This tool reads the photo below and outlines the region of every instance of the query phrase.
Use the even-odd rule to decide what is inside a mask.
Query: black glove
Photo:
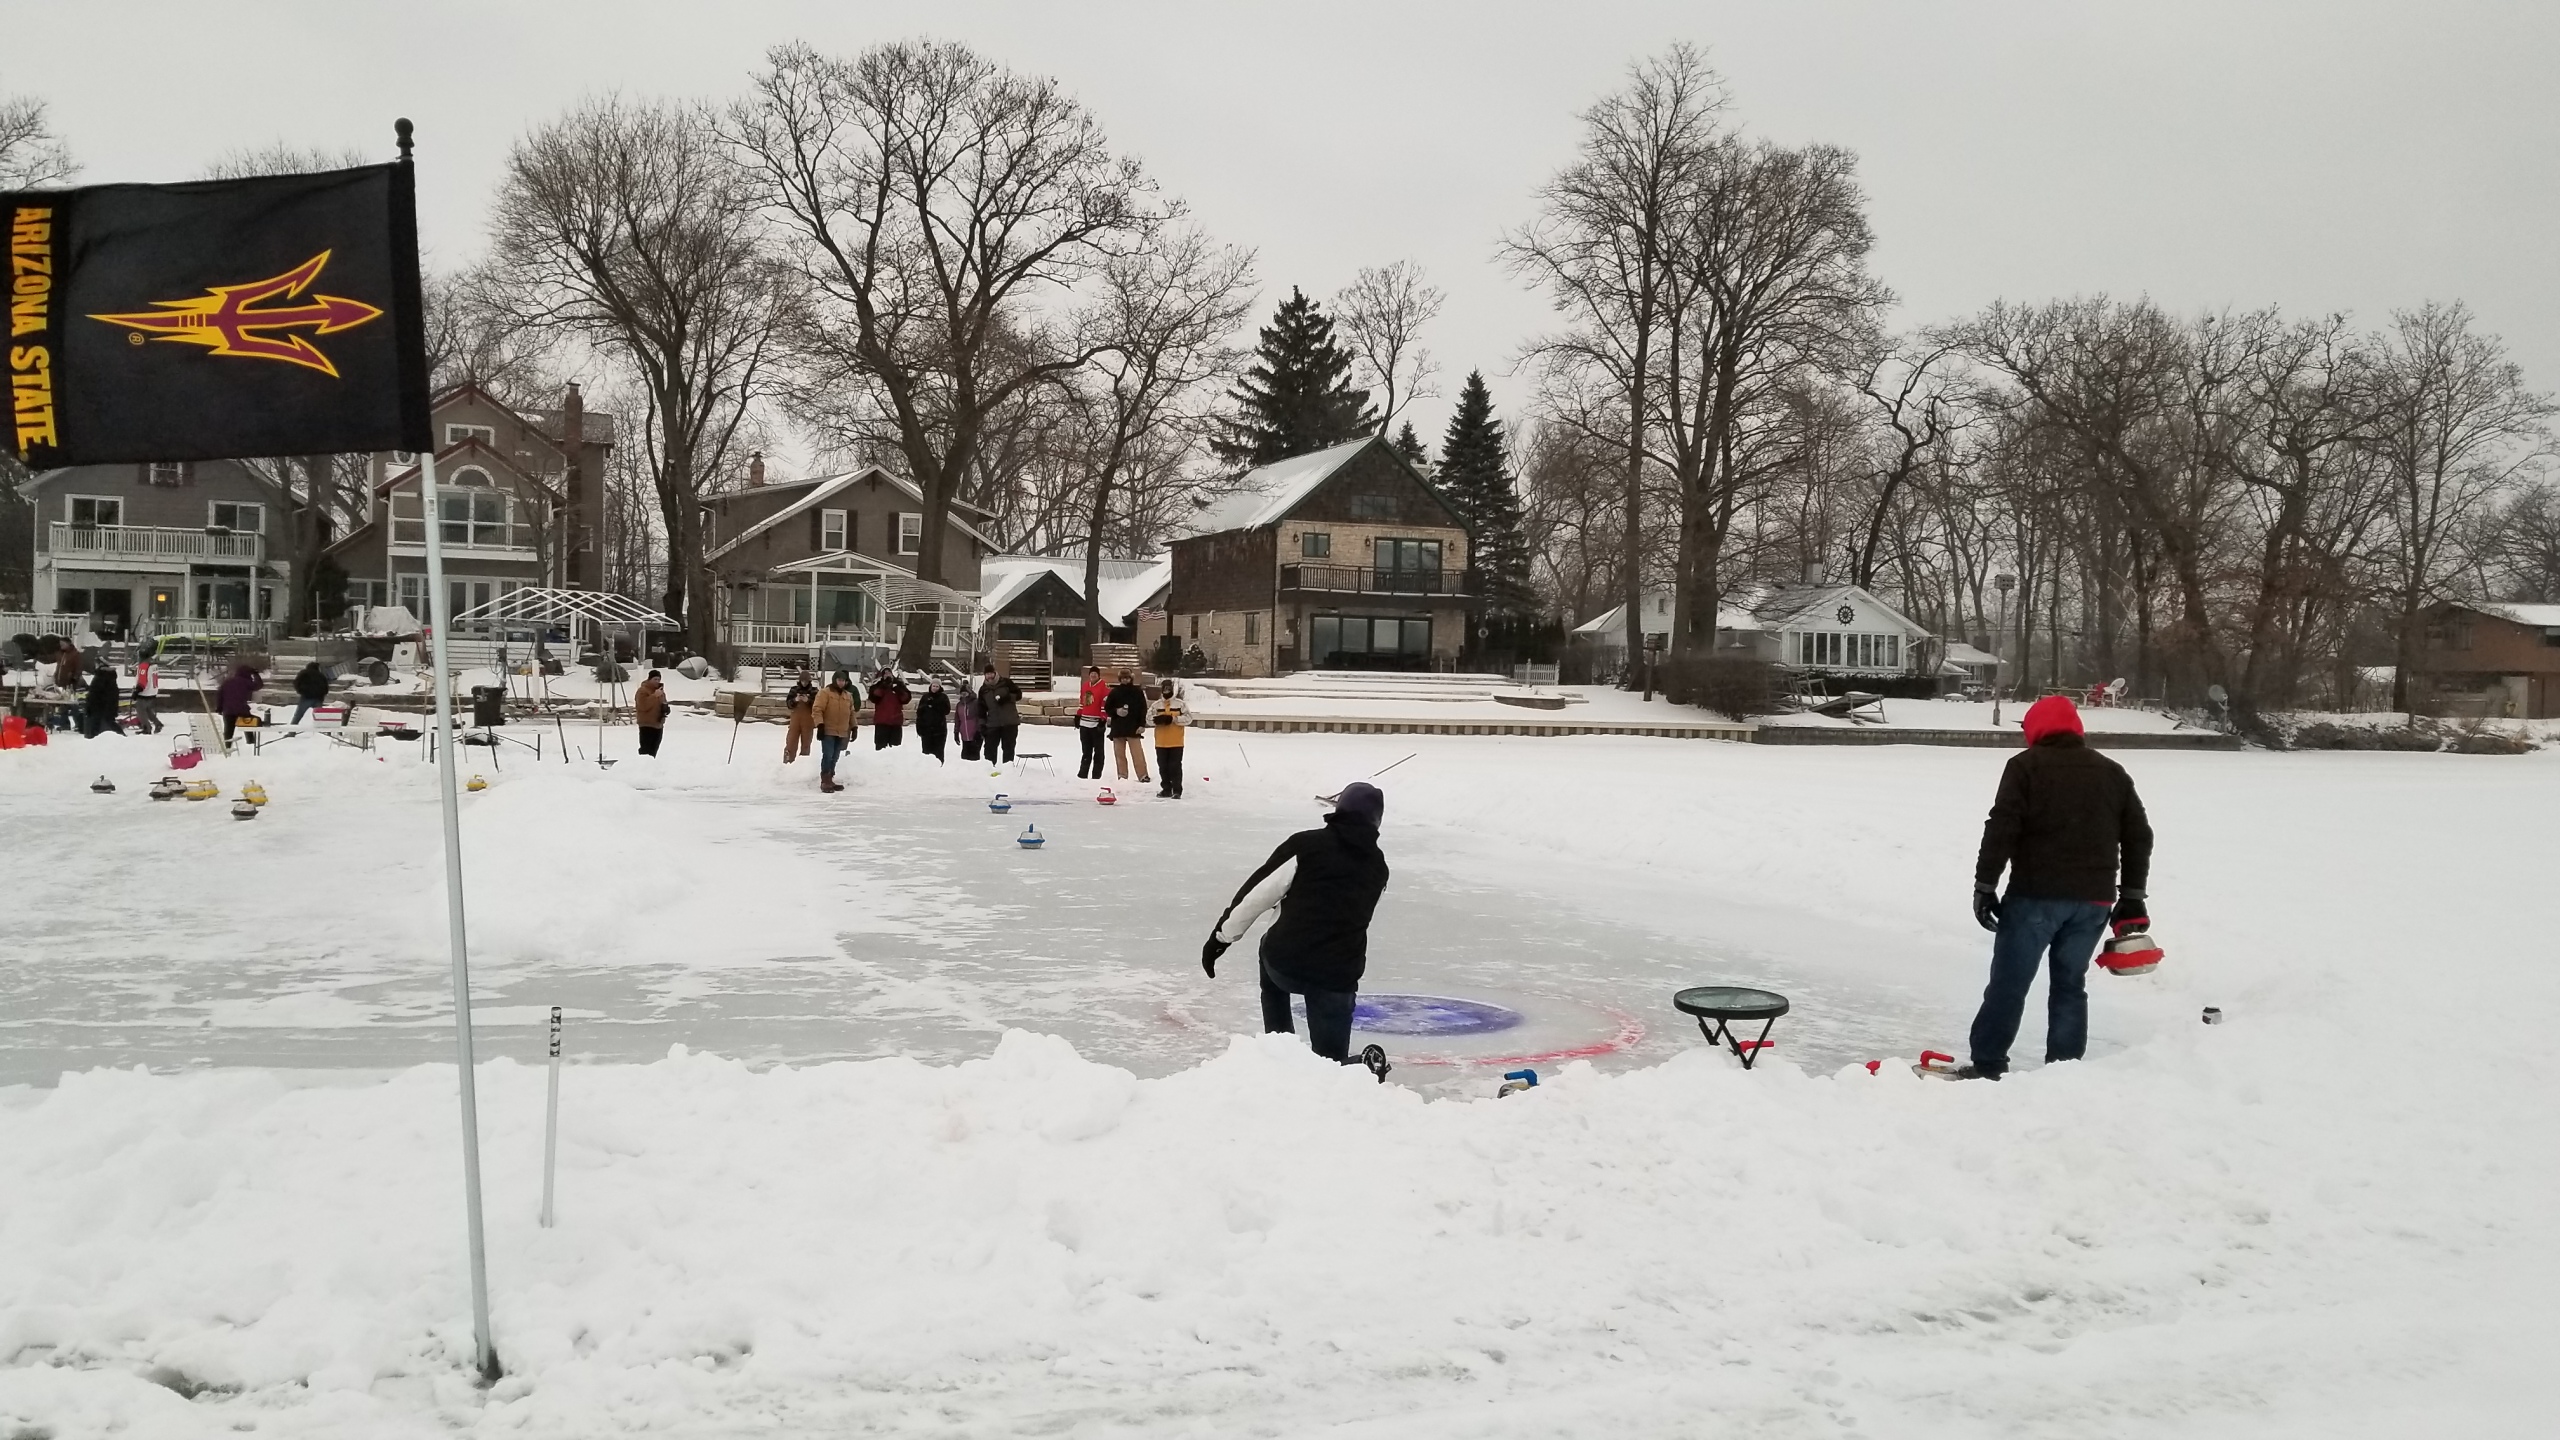
[[[1212,978],[1216,976],[1216,965],[1218,958],[1230,948],[1229,943],[1217,938],[1214,933],[1204,944],[1202,951],[1202,964],[1205,974]]]
[[[2121,888],[2118,901],[2111,912],[2110,921],[2113,928],[2119,932],[2129,928],[2147,929],[2149,921],[2145,891]]]
[[[1990,884],[1976,883],[1973,894],[1973,910],[1976,920],[1984,930],[1997,932],[2000,920],[2000,902],[1995,888]]]

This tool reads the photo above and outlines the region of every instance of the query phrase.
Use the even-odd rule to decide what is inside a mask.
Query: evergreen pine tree
[[[1493,624],[1526,614],[1531,607],[1529,549],[1501,422],[1494,418],[1489,392],[1479,372],[1469,373],[1445,433],[1436,483],[1464,523],[1470,539],[1467,573],[1477,595],[1482,598],[1486,620]]]
[[[1369,408],[1367,391],[1348,384],[1353,359],[1334,339],[1333,322],[1319,307],[1293,287],[1291,297],[1280,305],[1271,324],[1260,330],[1255,364],[1230,395],[1238,407],[1212,445],[1222,460],[1242,466],[1260,466],[1368,435],[1378,423]]]
[[[1392,444],[1397,454],[1415,469],[1416,473],[1428,479],[1433,475],[1433,463],[1427,447],[1420,441],[1410,421],[1405,421]]]

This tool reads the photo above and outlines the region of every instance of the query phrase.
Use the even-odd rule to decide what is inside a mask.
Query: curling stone
[[[236,801],[230,806],[230,814],[236,820],[254,820],[261,812],[259,806],[244,798]]]
[[[468,791],[474,793],[484,791],[488,788],[488,782],[483,775],[474,774],[467,781],[464,788]]]
[[[111,780],[102,775],[88,787],[94,794],[112,794],[116,792],[116,787]]]
[[[148,792],[150,798],[156,801],[174,800],[184,795],[188,787],[187,782],[173,775],[164,777],[152,785]]]
[[[1540,1083],[1534,1067],[1505,1073],[1504,1082],[1497,1091],[1497,1099],[1536,1087]]]
[[[1116,805],[1116,795],[1111,787],[1106,786],[1102,788],[1096,798],[1097,803],[1106,806]]]
[[[1011,805],[1009,797],[1006,793],[998,792],[988,803],[988,807],[991,812],[1001,814],[1009,812]]]
[[[218,798],[220,791],[219,786],[208,778],[200,778],[188,784],[184,792],[184,797],[192,802]]]
[[[253,780],[245,785],[241,793],[241,799],[254,807],[264,807],[269,801],[269,796],[261,784]]]
[[[1035,824],[1028,826],[1023,834],[1017,838],[1018,845],[1025,849],[1037,849],[1045,844],[1045,838],[1038,833]]]
[[[2118,928],[2113,937],[2106,941],[2097,958],[2097,964],[2112,974],[2122,976],[2146,974],[2156,969],[2165,955],[2164,949],[2149,935],[2147,922],[2126,922]]]

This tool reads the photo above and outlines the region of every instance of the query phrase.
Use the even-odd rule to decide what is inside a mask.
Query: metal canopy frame
[[[451,616],[450,624],[457,625],[489,621],[571,626],[583,622],[604,626],[631,626],[655,629],[679,629],[679,621],[618,593],[550,587],[522,587]]]

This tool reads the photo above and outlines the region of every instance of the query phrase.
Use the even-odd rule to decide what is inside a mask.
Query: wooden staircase
[[[998,640],[993,643],[993,659],[999,670],[1026,691],[1042,691],[1051,688],[1054,678],[1051,664],[1040,642],[1025,640]]]

